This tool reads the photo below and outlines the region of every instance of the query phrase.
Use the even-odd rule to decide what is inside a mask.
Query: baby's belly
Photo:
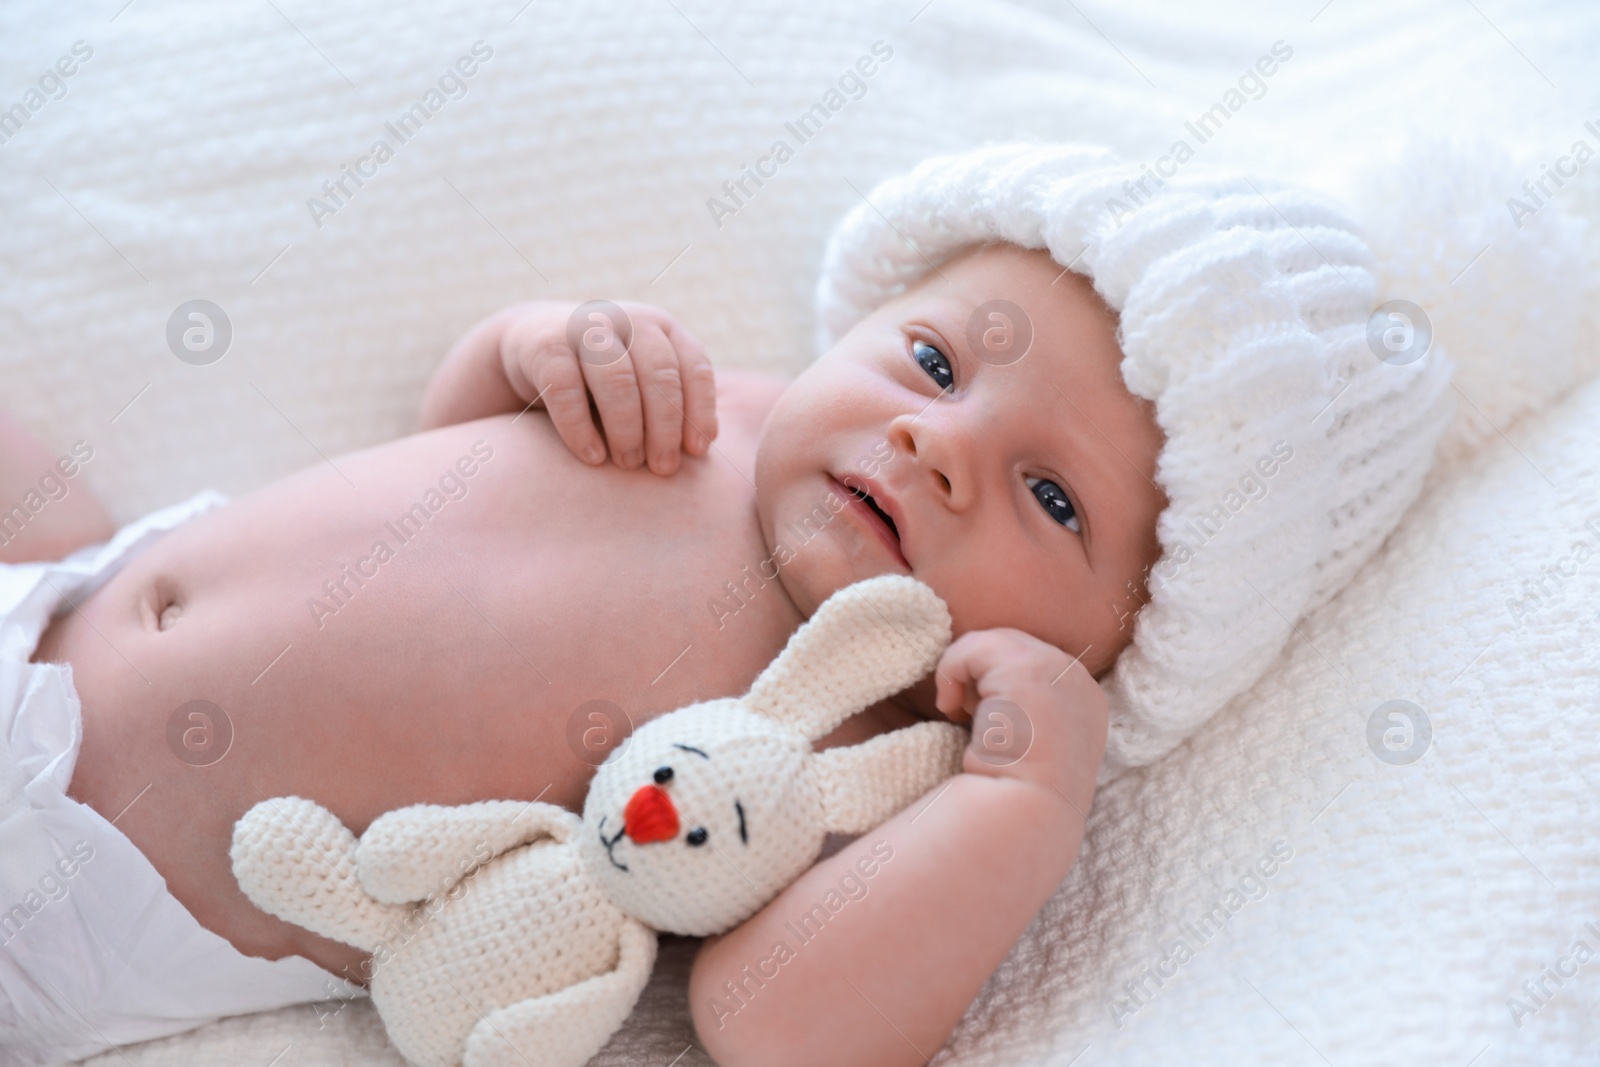
[[[637,723],[694,700],[742,692],[785,641],[795,620],[776,610],[777,589],[737,627],[719,627],[706,601],[764,551],[743,478],[719,458],[688,460],[674,477],[585,467],[568,455],[543,416],[481,420],[344,456],[254,492],[165,535],[48,632],[35,658],[69,661],[83,706],[84,741],[70,791],[128,833],[199,920],[247,951],[271,957],[297,951],[333,968],[360,955],[265,917],[245,904],[226,861],[233,822],[258,800],[293,793],[323,803],[357,833],[385,810],[416,803],[456,804],[491,798],[537,798],[578,811],[605,735],[590,711]]]

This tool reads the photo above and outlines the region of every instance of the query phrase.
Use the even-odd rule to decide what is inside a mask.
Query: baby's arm
[[[680,447],[691,455],[704,456],[716,434],[714,373],[702,346],[663,310],[639,303],[610,304],[610,314],[591,305],[578,319],[573,316],[586,306],[570,301],[536,301],[509,306],[479,323],[458,341],[429,384],[422,406],[423,430],[535,407],[546,409],[557,432],[575,455],[591,464],[603,463],[608,450],[619,467],[631,470],[646,462],[653,472],[666,475],[677,468]]]
[[[750,1064],[922,1065],[938,1051],[1014,942],[1068,873],[1079,849],[1106,735],[1105,697],[1083,666],[1020,630],[1000,629],[969,633],[950,646],[940,663],[939,708],[955,716],[957,701],[969,716],[981,699],[1000,698],[1026,710],[1034,738],[1024,757],[1008,765],[982,747],[991,723],[981,717],[964,759],[964,771],[809,871],[738,929],[703,943],[688,987],[691,1011],[700,1040],[720,1067]]]

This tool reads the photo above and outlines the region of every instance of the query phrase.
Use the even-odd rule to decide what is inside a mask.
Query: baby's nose
[[[624,830],[628,837],[636,843],[641,844],[671,839],[676,836],[679,826],[678,814],[670,797],[659,785],[647,784],[638,789],[627,803],[624,814]]]
[[[977,487],[971,474],[972,457],[977,448],[971,426],[960,418],[939,410],[939,405],[935,404],[922,412],[897,416],[891,423],[889,442],[912,460],[913,483],[918,476],[929,478],[936,498],[955,510],[970,506]]]

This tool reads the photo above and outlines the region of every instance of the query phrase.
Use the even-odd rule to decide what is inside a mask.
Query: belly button
[[[183,609],[180,593],[169,580],[157,579],[148,589],[141,602],[141,612],[146,628],[162,632],[169,630],[180,620]]]

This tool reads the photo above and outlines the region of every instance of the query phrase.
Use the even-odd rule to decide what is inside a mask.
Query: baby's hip
[[[87,806],[68,794],[83,751],[84,729],[72,664],[42,661],[37,643],[58,610],[83,619],[82,607],[133,558],[168,530],[222,501],[216,493],[203,495],[124,527],[107,544],[88,547],[59,562],[0,566],[0,1043],[21,1063],[74,1059],[106,1046],[174,1033],[219,1016],[323,998],[332,977],[302,958],[273,961],[248,957],[201,924],[169,890],[166,880],[124,830],[155,785],[130,793],[119,811]],[[86,653],[86,659],[117,654],[114,634],[100,634],[107,652]]]

